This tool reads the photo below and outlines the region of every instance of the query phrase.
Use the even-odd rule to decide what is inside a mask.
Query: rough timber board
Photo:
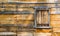
[[[50,23],[52,26],[53,27],[60,27],[60,16],[59,18],[60,15],[50,15],[50,20],[51,18]]]
[[[42,32],[47,33],[52,31],[52,29],[36,29],[36,33],[38,33]]]
[[[15,20],[14,22],[14,17],[15,17],[17,16],[15,15],[0,15],[0,24],[14,24]],[[16,19],[17,18],[15,18],[15,19]]]
[[[17,36],[33,36],[34,35],[33,32],[18,32]],[[24,34],[23,35],[23,33],[24,33]]]
[[[0,32],[9,32],[7,31],[12,32],[16,32],[18,30],[17,27],[6,27],[2,26],[0,29]]]
[[[60,32],[56,32],[51,35],[53,36],[60,36]]]
[[[18,8],[18,11],[24,11],[33,12],[34,14],[34,9],[32,8]],[[21,6],[25,7],[22,5],[21,5]]]
[[[47,2],[47,0],[2,0],[4,1],[1,0],[0,2]]]
[[[19,24],[29,24],[33,22],[28,20],[33,20],[33,15],[21,15],[23,16],[17,15],[17,19],[19,22],[16,23]],[[24,19],[26,21],[23,21]],[[21,19],[22,21],[20,21]],[[24,16],[25,16],[25,17],[24,18]]]
[[[28,20],[33,20],[33,15],[29,14],[31,15],[0,15],[0,24],[30,24],[32,22]],[[23,21],[24,19],[24,23]],[[23,17],[24,17],[24,18],[23,19]]]
[[[60,32],[60,27],[53,27],[53,32]]]
[[[51,23],[50,23],[52,27],[60,27],[60,23],[59,25],[60,21],[51,21]]]
[[[44,24],[44,23],[48,24],[48,15],[47,11],[40,11],[38,15],[37,16],[37,23],[40,24]],[[42,14],[41,15],[41,13],[42,13]],[[44,17],[44,15],[45,15],[45,16]]]
[[[0,0],[0,2],[8,2],[8,0]]]
[[[8,0],[8,2],[37,2],[34,0]]]
[[[35,36],[51,36],[51,33],[47,33],[42,32],[38,33],[35,33]]]
[[[47,2],[47,0],[8,0],[8,2]]]
[[[16,35],[16,33],[14,32],[0,32],[0,35],[6,35],[4,36],[11,35]]]
[[[55,20],[56,21],[60,21],[60,16],[59,18],[60,15],[58,14],[56,15],[51,15],[51,18],[50,18],[53,22]]]
[[[50,14],[60,14],[59,10],[60,12],[59,8],[60,9],[59,7],[52,6],[55,8],[51,8],[50,12],[52,13]],[[59,5],[60,5],[60,4],[59,3]]]

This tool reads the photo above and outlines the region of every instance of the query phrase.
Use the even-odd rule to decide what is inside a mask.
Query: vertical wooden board
[[[48,15],[47,11],[42,11],[44,12],[39,12],[37,15],[37,20],[38,24],[48,24]]]

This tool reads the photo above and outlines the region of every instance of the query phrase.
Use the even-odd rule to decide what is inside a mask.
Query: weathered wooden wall
[[[25,24],[23,25],[31,23],[29,22],[31,21],[21,21],[20,22],[21,18],[23,19],[24,18],[21,16],[25,16],[25,15],[0,15],[0,24]],[[55,8],[51,8],[50,11],[51,12],[50,19],[50,23],[53,28],[53,32],[59,32],[60,32],[60,27],[59,29],[60,25],[60,16],[59,18],[60,15],[56,14],[53,14],[57,11],[56,10]],[[24,2],[48,2],[45,0],[19,0],[19,1],[15,0],[0,0],[0,2],[11,2],[9,1],[14,2],[21,2],[21,1]],[[11,6],[15,8],[0,8],[0,12],[1,11],[5,10],[8,11],[13,9],[15,12],[16,8],[15,10],[16,4],[11,4],[13,5],[9,4],[4,4],[4,6],[9,7],[7,6]],[[45,33],[52,32],[52,29],[41,29],[43,30],[39,29],[36,29],[36,33],[41,33],[39,32]],[[34,12],[34,9],[30,8],[18,8],[18,11],[29,10],[30,12]],[[32,6],[38,6],[40,5],[38,4],[29,4],[31,5],[27,4],[18,5],[21,7]],[[27,18],[24,17],[25,19],[24,20],[26,19],[27,20],[33,20],[33,15],[31,13],[30,15],[26,15],[26,16]],[[47,6],[54,7],[55,5],[54,4],[50,5],[48,5],[44,4],[45,5]],[[1,28],[0,27],[0,31],[5,31],[7,29]],[[15,30],[12,29],[15,27],[11,28],[11,30],[15,31],[16,31],[16,27]],[[53,0],[51,2],[51,0],[48,1],[52,3],[53,2],[55,1]],[[18,34],[22,34],[19,32],[18,32]],[[52,36],[57,36],[55,34]],[[0,6],[2,5],[1,3]],[[43,4],[40,4],[41,5],[43,5]],[[21,35],[17,35],[19,36]],[[57,34],[58,34],[59,33],[57,33]]]

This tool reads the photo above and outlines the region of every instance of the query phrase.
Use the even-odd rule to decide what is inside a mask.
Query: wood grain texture
[[[31,14],[29,15],[0,15],[0,23],[3,24],[30,24],[32,22],[29,20],[33,20],[33,15]]]
[[[43,12],[39,12],[37,15],[37,22],[40,24],[46,24],[44,23],[48,24],[48,15],[47,11],[41,11]]]
[[[39,32],[43,33],[42,32],[46,33],[50,32],[48,33],[52,32],[52,29],[36,29],[36,33],[41,33]]]
[[[60,15],[52,15],[50,16],[51,18],[50,17],[51,21],[50,19],[51,22],[52,27],[60,27],[60,16],[59,18]]]
[[[51,36],[51,33],[47,33],[39,32],[41,33],[36,33],[35,36]]]
[[[58,32],[59,34],[60,30],[60,27],[53,27],[53,32]]]
[[[16,35],[21,36],[33,36],[34,34],[30,32],[18,32],[18,34]],[[24,34],[23,35],[23,33],[24,33]]]

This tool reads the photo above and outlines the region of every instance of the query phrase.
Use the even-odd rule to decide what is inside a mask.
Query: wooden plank
[[[51,23],[50,23],[52,27],[60,27],[60,21],[51,21]]]
[[[36,0],[8,0],[8,2],[36,2]]]
[[[50,18],[52,22],[53,21],[55,20],[56,21],[60,21],[60,16],[59,18],[60,15],[58,14],[56,15],[49,15],[52,17]]]
[[[33,15],[29,14],[31,15],[17,15],[17,22],[18,20],[17,24],[24,24],[24,26],[26,26],[33,23],[34,22],[28,20],[33,20]],[[23,21],[24,19],[26,21]],[[21,19],[22,21],[20,21]]]
[[[41,32],[39,33],[35,33],[35,36],[51,36],[51,33],[45,33]]]
[[[0,28],[0,32],[16,32],[18,30],[17,27],[10,27],[6,26],[8,27],[3,26]]]
[[[14,32],[0,32],[0,35],[6,35],[4,36],[11,35],[16,35],[16,33]]]
[[[52,29],[36,29],[36,33],[38,33],[42,32],[47,33],[52,31]]]
[[[18,32],[17,36],[32,36],[35,35],[31,32]],[[24,34],[23,35],[23,33],[24,33]]]
[[[60,32],[60,27],[53,27],[53,32]]]
[[[0,0],[0,2],[8,2],[8,0]]]
[[[53,27],[59,27],[60,25],[60,16],[59,18],[60,15],[51,15],[51,16],[50,20],[51,18],[50,23],[52,26]]]
[[[26,11],[34,13],[34,9],[32,8],[18,8],[17,12],[18,11]],[[23,7],[24,7],[24,5],[20,5]],[[25,7],[26,7],[26,6],[25,5]]]
[[[8,3],[9,2],[48,2],[45,0],[7,0]],[[5,1],[6,1],[6,0],[5,0]]]
[[[60,32],[56,32],[51,35],[53,36],[60,36]]]
[[[0,15],[0,24],[31,24],[29,23],[33,22],[28,20],[33,20],[33,15],[31,14],[29,15]]]

